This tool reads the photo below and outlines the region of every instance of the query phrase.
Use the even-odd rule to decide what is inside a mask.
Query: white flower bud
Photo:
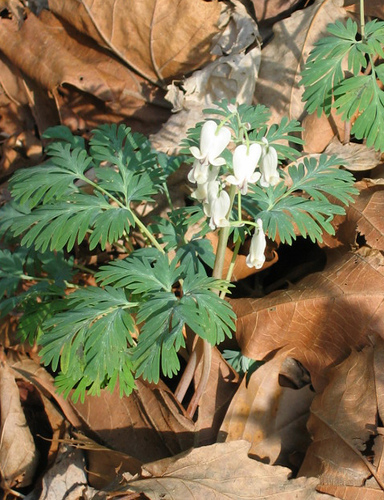
[[[260,163],[261,178],[260,179],[260,186],[267,187],[276,185],[280,180],[279,174],[277,170],[278,164],[278,156],[276,151],[274,147],[269,146],[266,138],[263,138],[264,145]]]
[[[264,254],[266,246],[266,238],[264,233],[261,219],[257,219],[255,231],[251,241],[249,254],[246,259],[246,263],[248,267],[253,268],[260,269],[263,265],[265,261],[265,256]]]

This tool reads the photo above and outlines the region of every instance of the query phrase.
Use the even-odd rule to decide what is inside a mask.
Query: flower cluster
[[[220,168],[226,164],[226,160],[221,155],[229,144],[232,138],[231,130],[222,123],[218,125],[214,120],[208,120],[203,125],[200,137],[200,148],[193,146],[189,149],[195,160],[187,178],[191,183],[196,184],[196,189],[192,192],[192,197],[203,203],[204,212],[210,219],[209,225],[212,230],[230,225],[229,218],[232,206],[232,202],[225,185],[235,186],[241,196],[247,193],[249,184],[259,182],[262,187],[275,186],[280,180],[278,169],[278,158],[276,150],[269,144],[267,139],[263,137],[262,141],[250,143],[247,136],[245,141],[235,147],[232,158],[233,174],[227,175],[224,180],[219,176]],[[265,260],[264,253],[266,242],[261,219],[258,219],[253,225],[255,229],[250,248],[250,253],[247,258],[247,266],[261,268]]]

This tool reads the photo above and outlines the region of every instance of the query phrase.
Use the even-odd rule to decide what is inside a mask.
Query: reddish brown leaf
[[[355,254],[350,253],[338,258],[326,268],[324,272],[316,273],[305,278],[297,285],[286,291],[275,292],[263,299],[239,299],[231,302],[238,316],[236,336],[244,355],[254,359],[262,359],[272,351],[286,346],[292,350],[291,356],[299,361],[309,370],[315,387],[321,387],[324,381],[325,369],[349,356],[351,347],[366,345],[368,336],[374,333],[384,334],[384,259],[378,251],[360,252]]]
[[[365,15],[368,16],[377,17],[384,20],[384,6],[382,0],[370,0],[365,3]],[[350,12],[359,13],[360,5],[360,0],[344,0],[344,8]]]
[[[194,437],[194,424],[184,416],[184,411],[164,384],[153,385],[137,380],[136,382],[138,389],[128,397],[120,398],[118,391],[112,393],[103,390],[100,397],[87,397],[82,405],[79,401],[74,406],[80,417],[84,422],[83,430],[87,432],[91,431],[105,444],[112,449],[125,453],[142,461],[146,462],[178,453],[192,446]]]
[[[197,434],[195,440],[195,446],[205,445],[214,443],[230,402],[238,386],[239,376],[223,358],[217,348],[213,348],[212,353],[212,360],[210,376],[206,389],[200,401],[198,413],[197,428]],[[197,380],[200,376],[197,372]]]
[[[340,499],[345,500],[384,500],[384,492],[378,489],[362,487],[348,486],[321,485],[320,485],[316,488],[321,492],[326,493]]]
[[[219,32],[218,23],[222,5],[216,0],[209,2],[201,0],[182,0],[176,3],[172,0],[130,0],[128,7],[125,1],[113,0],[84,0],[80,2],[72,0],[49,0],[50,9],[72,24],[73,18],[77,15],[76,25],[82,24],[82,30],[100,42],[107,46],[136,72],[151,82],[162,82],[170,77],[177,78],[198,68],[212,59],[210,52],[212,38]]]
[[[313,437],[313,442],[310,446],[300,471],[300,475],[309,476],[319,476],[322,484],[341,486],[364,486],[367,479],[373,474],[381,483],[378,487],[383,487],[383,482],[375,472],[375,468],[366,457],[368,442],[376,428],[377,414],[376,390],[380,394],[383,388],[379,383],[378,387],[375,379],[374,350],[384,351],[384,343],[382,339],[378,339],[376,347],[368,346],[361,352],[353,351],[347,359],[330,372],[328,384],[322,393],[316,396],[311,407],[311,415],[307,426]]]

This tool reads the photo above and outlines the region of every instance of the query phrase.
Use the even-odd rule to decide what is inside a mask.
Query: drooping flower
[[[263,138],[264,143],[260,163],[260,167],[261,175],[260,182],[261,186],[266,187],[273,186],[277,184],[280,180],[279,174],[277,170],[278,162],[278,156],[276,151],[274,147],[269,146],[267,139]]]
[[[212,120],[208,120],[202,127],[200,139],[200,149],[195,146],[190,147],[190,151],[195,158],[196,159],[188,176],[188,180],[193,183],[197,182],[201,184],[207,182],[209,167],[209,165],[220,166],[224,164],[225,160],[220,155],[229,143],[231,138],[231,133],[229,129],[223,126],[218,131],[218,125]]]
[[[191,197],[201,202],[206,203],[208,200],[208,187],[209,183],[216,180],[219,173],[220,168],[218,165],[217,167],[213,166],[208,166],[208,173],[207,180],[201,183],[197,181],[197,186],[195,190],[191,193]]]
[[[229,222],[226,217],[230,207],[230,198],[227,192],[223,189],[221,189],[220,182],[216,180],[215,181],[209,182],[207,186],[207,201],[203,206],[205,214],[210,218],[209,226],[213,231],[217,227],[221,227],[228,226]]]
[[[248,267],[253,268],[260,269],[263,265],[265,261],[265,256],[264,254],[266,246],[266,238],[264,233],[261,219],[257,219],[255,231],[251,241],[249,254],[246,259],[246,263]]]
[[[262,147],[258,144],[251,144],[248,149],[246,145],[243,144],[236,147],[233,156],[233,165],[234,175],[227,176],[227,181],[231,184],[239,186],[242,194],[247,194],[248,183],[254,183],[258,181],[261,175],[259,172],[254,172],[257,166],[262,152]]]

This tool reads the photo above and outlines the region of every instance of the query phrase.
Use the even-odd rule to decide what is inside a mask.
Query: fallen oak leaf
[[[143,493],[152,500],[198,500],[202,499],[209,500],[231,499],[235,500],[250,499],[280,499],[283,494],[285,500],[302,500],[310,498],[323,498],[315,490],[318,480],[314,478],[304,478],[289,480],[290,470],[283,467],[267,465],[249,458],[247,454],[250,444],[246,441],[235,441],[227,443],[219,443],[204,447],[193,449],[180,455],[144,465],[141,474],[138,478],[129,478],[128,483],[117,491],[133,491]]]
[[[320,391],[326,381],[326,369],[344,360],[354,347],[362,347],[368,343],[368,336],[376,332],[384,334],[384,259],[380,252],[368,249],[363,249],[356,253],[348,253],[340,257],[337,252],[334,261],[329,263],[324,271],[307,276],[296,285],[287,290],[275,292],[261,299],[238,299],[230,301],[237,317],[236,337],[243,354],[249,358],[261,360],[270,353],[285,346],[292,349],[291,356],[299,361],[310,372],[314,388]]]
[[[313,442],[310,446],[300,471],[300,475],[315,475],[319,477],[322,485],[341,486],[363,486],[371,475],[377,480],[376,487],[384,489],[384,482],[377,472],[376,467],[366,458],[366,449],[372,434],[376,432],[377,412],[377,397],[380,398],[383,387],[376,378],[374,366],[375,352],[379,351],[382,355],[384,348],[384,341],[379,337],[373,346],[368,346],[360,352],[354,351],[344,362],[332,369],[329,375],[329,382],[323,392],[315,397],[311,407],[311,415],[308,422],[308,427],[313,437]]]

